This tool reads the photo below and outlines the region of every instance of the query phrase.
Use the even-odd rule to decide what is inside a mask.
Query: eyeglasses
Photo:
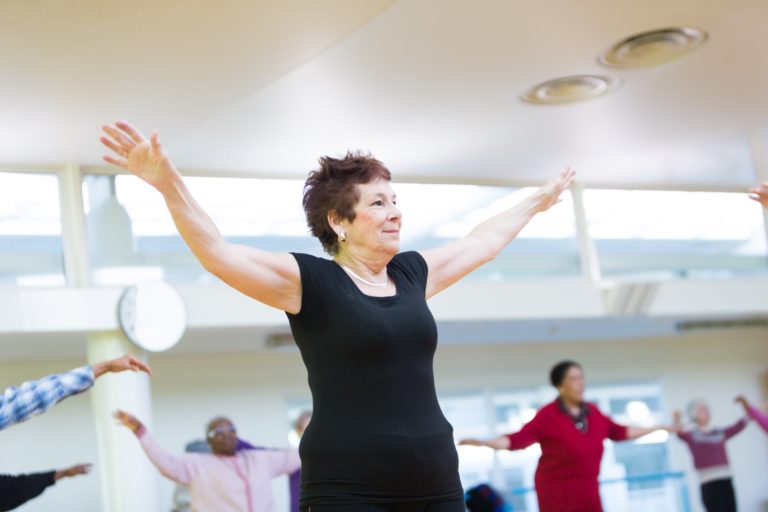
[[[236,428],[232,425],[227,425],[223,426],[220,426],[210,430],[207,435],[211,438],[215,437],[221,434],[229,433],[234,434],[236,433]]]

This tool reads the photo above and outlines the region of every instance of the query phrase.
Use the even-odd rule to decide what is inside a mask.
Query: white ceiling
[[[88,166],[100,165],[99,125],[117,118],[129,119],[147,132],[155,127],[183,171],[305,176],[320,154],[339,154],[350,148],[370,150],[393,170],[396,180],[538,182],[567,164],[578,167],[583,181],[602,184],[741,189],[755,181],[748,137],[768,125],[768,69],[762,39],[768,20],[768,3],[763,0],[652,0],[632,3],[609,0],[527,2],[520,0],[396,0],[177,1],[135,0],[129,3],[88,0],[5,0],[0,3],[0,167],[7,169],[72,162]],[[623,71],[607,70],[596,64],[596,55],[616,41],[640,31],[675,25],[697,26],[709,31],[709,42],[689,57],[655,67]],[[606,97],[584,103],[556,106],[532,106],[517,99],[526,89],[542,80],[579,73],[607,73],[623,79],[623,86]]]

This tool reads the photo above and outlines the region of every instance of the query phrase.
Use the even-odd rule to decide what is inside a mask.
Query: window
[[[63,263],[63,248],[59,201],[58,179],[54,174],[37,174],[0,172],[0,285],[21,286],[63,286],[65,282]]]
[[[124,284],[147,277],[175,281],[210,282],[213,278],[203,270],[179,236],[161,195],[134,176],[89,175],[85,177],[84,188],[91,260],[96,284]],[[279,180],[197,177],[187,177],[185,181],[193,195],[210,215],[227,240],[273,251],[296,251],[319,255],[323,252],[320,243],[309,235],[302,206],[303,180]],[[403,184],[393,183],[403,217],[402,250],[422,249],[438,246],[467,233],[480,222],[514,205],[534,190],[466,185]],[[553,275],[578,275],[580,271],[573,213],[569,195],[561,205],[535,219],[495,261],[472,274],[473,279],[499,279]]]
[[[712,277],[765,272],[768,268],[766,256],[766,235],[760,207],[741,193],[622,190],[586,190],[583,196],[590,233],[595,241],[604,277]]]

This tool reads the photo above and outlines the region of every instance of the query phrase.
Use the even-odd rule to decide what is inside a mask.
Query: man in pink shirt
[[[301,467],[298,450],[237,450],[237,438],[235,426],[228,418],[218,417],[210,421],[205,432],[213,453],[189,453],[178,456],[168,455],[155,441],[140,421],[133,416],[122,411],[116,411],[114,415],[122,424],[134,432],[150,460],[165,477],[189,488],[193,512],[273,512],[274,508],[270,481],[273,477],[290,474]]]

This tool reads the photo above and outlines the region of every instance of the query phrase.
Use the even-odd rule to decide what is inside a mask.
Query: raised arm
[[[422,255],[427,263],[429,271],[426,294],[428,298],[442,291],[482,265],[494,259],[503,248],[514,239],[536,214],[545,211],[558,202],[560,196],[572,183],[575,173],[572,169],[566,168],[556,177],[550,180],[530,196],[512,208],[493,217],[478,225],[465,237],[440,247],[422,251]]]
[[[11,510],[38,496],[44,492],[46,488],[54,484],[56,480],[55,475],[55,471],[46,471],[48,472],[17,475],[10,475],[0,474],[0,510]]]
[[[475,446],[485,446],[497,450],[517,450],[526,448],[531,445],[540,441],[542,436],[540,426],[540,417],[538,414],[529,422],[524,425],[521,430],[513,434],[504,435],[488,440],[482,440],[471,438],[461,440],[458,445]]]
[[[736,402],[740,403],[747,414],[758,423],[760,427],[768,433],[768,414],[767,414],[751,404],[748,401],[744,395],[740,395],[736,398]]]
[[[495,438],[484,440],[473,438],[467,438],[460,440],[458,444],[461,446],[467,446],[488,447],[497,450],[508,450],[510,445],[509,438],[505,435]]]
[[[642,427],[630,426],[626,427],[626,440],[632,440],[650,434],[657,431],[662,430],[669,432],[676,433],[680,430],[673,426],[669,425],[661,425],[659,426],[646,427]]]
[[[301,468],[301,461],[299,455],[298,450],[294,449],[281,449],[277,450],[271,450],[249,451],[248,456],[256,458],[260,457],[264,457],[267,462],[271,476],[287,475],[293,473]]]
[[[18,387],[11,387],[6,389],[0,399],[0,430],[17,423],[24,421],[33,415],[41,414],[60,401],[69,396],[83,392],[92,386],[94,381],[94,375],[90,366],[85,366],[62,373],[50,375],[38,380],[25,382]]]
[[[21,386],[7,388],[0,398],[0,430],[17,423],[24,421],[33,415],[41,414],[60,401],[69,396],[80,393],[90,388],[96,379],[107,373],[115,373],[125,371],[143,371],[151,375],[151,368],[135,357],[130,355],[124,355],[119,358],[74,369],[63,373],[50,375],[38,380],[25,382]]]
[[[725,428],[724,432],[727,440],[738,434],[747,426],[750,416],[745,416],[747,417],[741,419],[729,426]]]
[[[189,485],[195,472],[194,465],[188,456],[173,456],[164,451],[155,441],[141,422],[133,416],[121,410],[116,410],[114,416],[118,422],[133,432],[139,440],[143,449],[154,466],[159,470],[162,475],[171,480],[183,485]]]
[[[273,253],[226,242],[212,220],[189,192],[180,174],[159,141],[157,133],[152,133],[150,140],[128,123],[119,122],[112,126],[104,126],[103,130],[108,135],[100,138],[101,142],[117,156],[104,156],[106,162],[129,171],[154,187],[163,195],[168,209],[181,236],[204,268],[235,289],[265,304],[287,312],[298,313],[301,305],[301,284],[298,264],[289,253]]]

